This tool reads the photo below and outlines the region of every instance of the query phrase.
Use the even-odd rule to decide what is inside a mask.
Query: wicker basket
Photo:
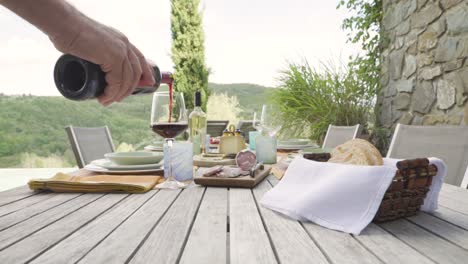
[[[437,174],[437,166],[429,164],[429,160],[425,157],[420,159],[411,159],[399,161],[397,164],[398,169],[392,183],[387,190],[377,213],[373,221],[378,222],[383,222],[414,215],[418,212],[424,200],[432,182],[432,177]],[[314,153],[312,154],[304,154],[304,158],[317,161],[326,162],[330,157],[330,153]]]

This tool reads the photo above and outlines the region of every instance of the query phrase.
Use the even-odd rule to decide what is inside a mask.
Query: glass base
[[[157,185],[156,184],[156,188],[163,189],[179,189],[187,187],[187,185],[186,183],[175,180],[167,180]]]

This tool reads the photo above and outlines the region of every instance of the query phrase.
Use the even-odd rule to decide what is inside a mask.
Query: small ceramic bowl
[[[278,143],[278,145],[293,146],[297,146],[306,145],[310,143],[310,140],[308,139],[291,139],[287,140],[280,140]]]
[[[154,164],[158,163],[162,160],[164,156],[162,152],[150,152],[138,151],[136,152],[120,152],[108,153],[103,156],[108,159],[114,163],[120,165],[135,165],[150,164]]]

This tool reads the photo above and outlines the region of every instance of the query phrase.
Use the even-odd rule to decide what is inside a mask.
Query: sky
[[[356,47],[346,42],[346,34],[341,28],[342,20],[349,15],[344,9],[336,10],[337,0],[235,0],[201,0],[200,9],[203,13],[203,26],[205,34],[205,49],[207,66],[211,69],[210,82],[221,83],[252,83],[272,87],[276,86],[279,71],[284,69],[287,61],[299,62],[305,58],[312,65],[317,65],[320,61],[339,60],[346,60],[348,56],[356,53]],[[11,94],[60,95],[53,83],[53,67],[60,54],[53,46],[45,34],[0,5],[0,93]],[[142,51],[145,56],[155,62],[164,71],[172,71],[173,65],[170,57],[171,43],[170,20],[170,0],[68,0],[75,6],[87,15],[122,32]]]

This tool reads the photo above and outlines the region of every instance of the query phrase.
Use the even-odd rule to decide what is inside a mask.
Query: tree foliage
[[[172,41],[172,59],[175,65],[174,80],[175,78],[175,89],[184,93],[187,109],[193,109],[194,105],[194,95],[195,91],[200,90],[202,94],[203,109],[206,111],[206,105],[209,94],[208,85],[208,79],[209,71],[205,63],[204,42],[204,35],[202,27],[202,15],[198,8],[200,0],[172,0],[171,21]]]
[[[380,65],[383,44],[386,40],[381,29],[381,23],[383,15],[382,0],[340,0],[338,8],[347,8],[353,15],[343,20],[342,28],[348,32],[348,42],[359,44],[364,52],[351,58],[349,65],[358,75],[364,85],[368,86],[376,97],[380,90],[381,63]],[[381,110],[377,104],[374,112],[373,121],[370,127],[371,137],[374,144],[384,153],[389,145],[389,139],[390,131],[380,125],[378,114]]]

